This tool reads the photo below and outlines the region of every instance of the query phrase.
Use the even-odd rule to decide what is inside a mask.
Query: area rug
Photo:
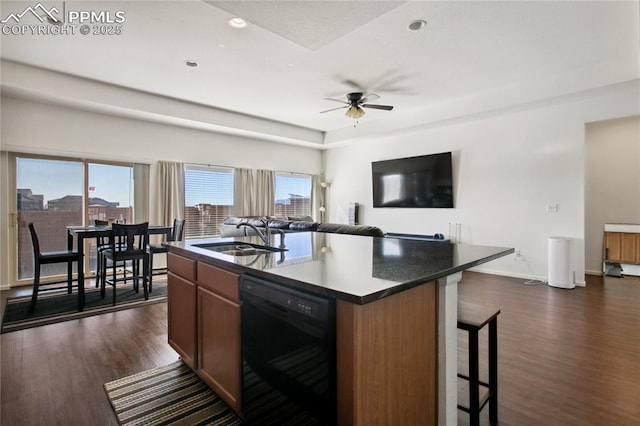
[[[1,333],[3,333],[60,322],[132,308],[167,301],[167,289],[166,280],[153,280],[153,291],[149,295],[149,300],[145,300],[142,288],[136,294],[132,284],[118,286],[116,296],[116,306],[112,306],[112,289],[107,287],[105,297],[101,298],[99,289],[87,289],[85,293],[85,306],[83,311],[79,313],[77,305],[78,298],[76,293],[39,294],[35,312],[29,314],[29,308],[31,296],[25,296],[7,299],[2,322]]]
[[[104,389],[115,412],[120,425],[128,426],[141,425],[210,425],[229,426],[242,424],[241,419],[187,366],[180,360],[169,365],[152,369],[104,384]]]

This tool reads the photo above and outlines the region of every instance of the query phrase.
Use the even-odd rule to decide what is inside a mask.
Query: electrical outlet
[[[526,260],[525,256],[522,254],[520,249],[516,249],[514,252],[514,256],[513,259],[514,261],[518,261],[525,262]]]

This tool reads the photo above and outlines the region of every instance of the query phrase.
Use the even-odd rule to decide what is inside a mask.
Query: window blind
[[[219,226],[225,217],[234,215],[234,174],[232,168],[195,166],[187,166],[185,168],[185,238],[195,238],[215,236],[220,235]]]

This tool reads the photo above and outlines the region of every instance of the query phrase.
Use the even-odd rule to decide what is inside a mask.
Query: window
[[[275,180],[275,216],[311,216],[311,196],[312,180],[310,175],[294,174],[277,173]]]
[[[218,227],[226,217],[234,215],[234,174],[232,168],[185,166],[185,238],[194,238],[216,236],[220,234]]]
[[[27,223],[34,222],[42,251],[64,250],[67,246],[67,237],[66,226],[89,224],[95,219],[108,220],[123,218],[129,223],[133,222],[134,164],[98,163],[80,159],[47,157],[17,154],[12,156],[14,160],[15,176],[17,231],[15,235],[16,259],[15,280],[27,280],[32,278],[34,269],[32,246]],[[96,265],[95,240],[90,240],[85,248],[85,271],[94,270]],[[66,265],[62,264],[43,265],[41,277],[46,278],[66,274]],[[138,188],[144,192],[147,188]]]

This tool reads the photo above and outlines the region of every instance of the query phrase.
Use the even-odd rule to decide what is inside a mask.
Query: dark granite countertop
[[[384,238],[339,234],[311,232],[286,233],[284,240],[287,251],[280,253],[269,253],[245,256],[231,256],[196,246],[208,243],[230,242],[263,244],[259,237],[216,238],[167,243],[172,252],[233,270],[239,273],[245,273],[357,304],[365,304],[418,285],[436,280],[512,253],[514,248],[494,247],[392,238]],[[273,247],[279,246],[281,236],[274,233]]]

